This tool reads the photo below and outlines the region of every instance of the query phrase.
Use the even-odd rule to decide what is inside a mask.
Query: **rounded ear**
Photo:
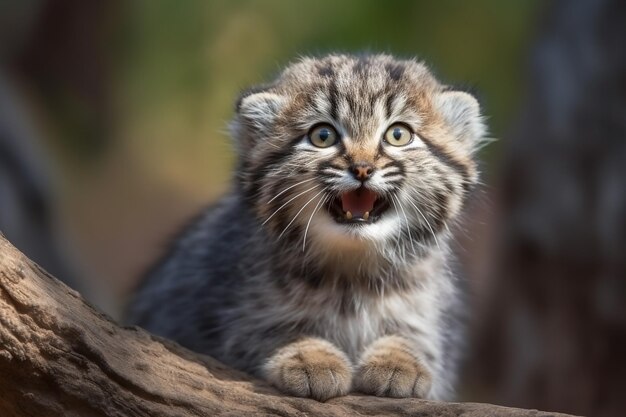
[[[471,95],[467,93],[459,91],[444,91],[436,96],[434,102],[436,107],[453,134],[460,140],[471,146],[477,145],[486,133],[486,128],[483,122],[478,101]]]
[[[247,135],[255,136],[262,135],[268,132],[279,113],[285,102],[285,98],[275,93],[264,90],[256,92],[250,92],[244,93],[238,101],[236,107],[238,116],[237,121],[246,131]]]

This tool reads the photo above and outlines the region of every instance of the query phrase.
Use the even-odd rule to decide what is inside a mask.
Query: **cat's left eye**
[[[394,124],[385,132],[384,136],[384,140],[388,143],[393,146],[403,146],[407,145],[412,141],[413,137],[412,133],[405,125],[401,124]]]

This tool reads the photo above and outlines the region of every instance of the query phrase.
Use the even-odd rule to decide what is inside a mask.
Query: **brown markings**
[[[363,164],[374,165],[378,152],[377,147],[361,146],[357,146],[353,145],[346,148],[346,154],[348,158],[352,165],[357,164]]]

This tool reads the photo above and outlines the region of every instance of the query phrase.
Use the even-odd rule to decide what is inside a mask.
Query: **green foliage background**
[[[272,77],[282,66],[301,55],[318,55],[333,51],[355,52],[382,51],[408,57],[416,56],[426,61],[444,81],[470,87],[479,93],[494,137],[501,137],[518,100],[525,54],[536,6],[535,1],[460,0],[420,1],[329,0],[307,1],[270,0],[264,1],[236,0],[207,1],[137,0],[119,5],[116,21],[107,33],[110,49],[110,63],[114,76],[112,86],[117,103],[117,125],[113,136],[122,136],[152,165],[166,154],[173,169],[181,170],[180,175],[205,174],[222,182],[232,162],[224,127],[231,116],[232,103],[241,89]],[[80,151],[86,150],[74,141],[66,141]],[[72,135],[71,122],[67,134]]]
[[[444,82],[468,86],[478,93],[493,137],[501,138],[509,125],[523,92],[522,76],[539,3],[534,1],[472,0],[409,1],[343,0],[294,1],[282,0],[254,1],[250,0],[212,1],[137,0],[117,3],[114,15],[102,29],[102,41],[110,74],[109,90],[114,114],[104,132],[88,124],[91,116],[81,107],[79,97],[61,97],[57,102],[76,103],[70,106],[50,106],[52,147],[61,169],[61,212],[68,229],[82,248],[81,258],[99,274],[126,283],[151,262],[178,224],[226,189],[234,162],[226,129],[235,98],[243,88],[269,79],[287,63],[301,55],[316,55],[334,51],[354,52],[379,51],[424,59]],[[486,172],[497,163],[498,143],[484,150]],[[112,285],[119,291],[128,285]]]

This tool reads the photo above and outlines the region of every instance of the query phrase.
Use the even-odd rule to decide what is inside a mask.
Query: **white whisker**
[[[400,245],[400,236],[402,232],[401,228],[400,230],[400,234],[396,236],[395,242],[396,242],[397,247],[402,248],[402,245]],[[391,201],[398,216],[399,218],[400,216],[400,214],[398,210],[397,205],[394,199],[392,197]],[[402,258],[404,258],[404,254],[401,254]]]
[[[304,208],[318,196],[323,193],[326,189],[324,188],[307,201],[300,209],[289,223],[283,230],[278,237],[279,240],[282,236],[291,225],[296,219],[300,213],[304,210]]]
[[[392,195],[392,198],[394,198],[399,206],[403,213],[407,227],[408,236],[411,243],[412,251],[413,249],[413,251],[414,256],[416,252],[413,239],[412,238],[410,230],[410,224],[408,220],[408,218],[404,209],[402,205],[397,196]]]
[[[309,191],[314,190],[312,189],[316,188],[320,186],[316,184],[308,189],[299,193],[290,199],[282,205],[269,216],[262,224],[263,225],[264,225],[277,213],[292,201],[298,197],[304,194]]]
[[[316,178],[309,178],[311,179],[304,180],[290,186],[280,192],[271,199],[265,204],[267,204],[271,203],[273,201],[281,195],[291,189],[301,184],[314,180]]]
[[[306,239],[309,227],[311,223],[312,219],[319,208],[327,201],[329,197],[328,196],[324,196],[315,206],[309,219],[306,226],[304,235],[303,240],[303,252],[305,251],[306,243]]]
[[[440,247],[435,233],[427,219],[421,211],[413,202],[410,198],[408,200],[410,204],[414,207],[423,219],[428,227],[433,237],[438,248],[441,249],[441,247]]]

